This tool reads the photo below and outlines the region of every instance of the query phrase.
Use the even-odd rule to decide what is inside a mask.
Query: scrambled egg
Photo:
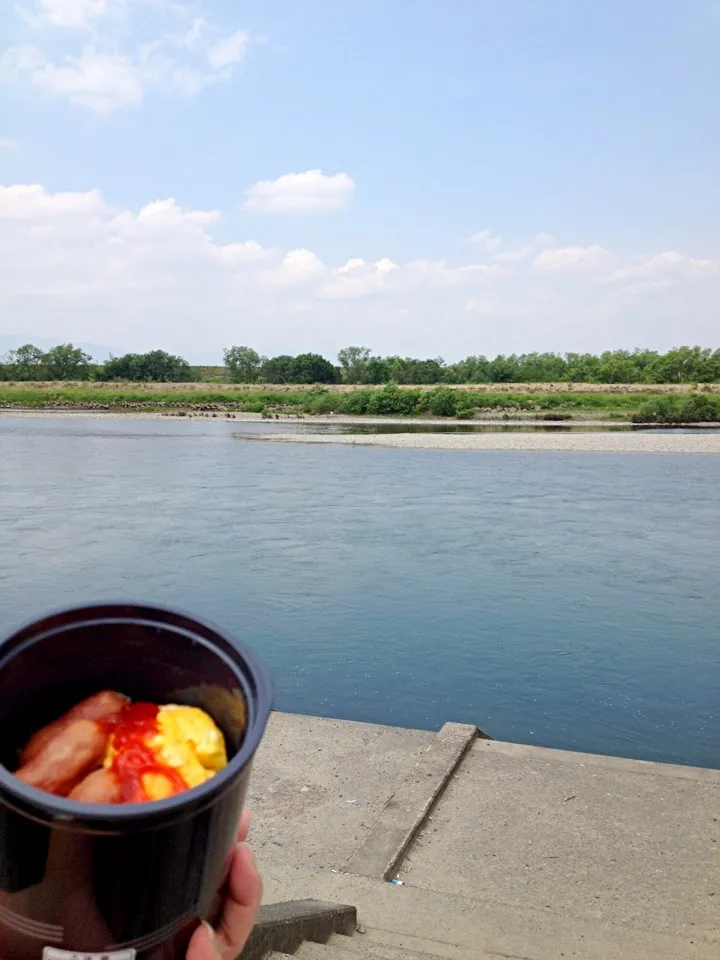
[[[155,756],[159,764],[174,768],[189,788],[196,787],[209,779],[227,764],[226,744],[223,735],[211,717],[204,711],[196,707],[169,704],[159,707],[157,715],[157,732],[147,738],[145,743]],[[142,787],[148,800],[161,800],[177,792],[176,786],[161,771],[142,773]],[[104,764],[107,768],[111,765],[115,754],[111,737]]]
[[[204,782],[228,764],[224,737],[210,716],[198,707],[167,705],[159,708],[157,721],[160,733],[148,743],[161,761],[177,769],[190,788]]]

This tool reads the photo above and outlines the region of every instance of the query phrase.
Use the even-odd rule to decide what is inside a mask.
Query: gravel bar
[[[618,453],[701,454],[720,454],[720,434],[677,434],[596,432],[592,433],[555,434],[515,433],[450,434],[422,433],[362,435],[326,434],[274,434],[238,435],[243,439],[248,439],[279,443],[332,444],[418,449],[508,451],[552,451]]]

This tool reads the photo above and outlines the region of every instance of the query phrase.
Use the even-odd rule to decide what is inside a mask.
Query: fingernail
[[[214,950],[216,941],[216,935],[214,930],[210,924],[206,920],[202,920],[201,922],[205,929],[206,929],[211,946]]]

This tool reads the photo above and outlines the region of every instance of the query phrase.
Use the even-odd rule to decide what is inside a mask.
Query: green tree
[[[647,373],[649,382],[670,383],[717,382],[720,375],[720,351],[713,352],[707,348],[683,346],[671,350],[663,355],[657,356],[653,363],[649,365]]]
[[[8,353],[5,361],[9,369],[9,379],[26,381],[37,380],[42,380],[46,379],[45,354],[41,349],[32,344],[27,343]]]
[[[368,361],[364,373],[364,378],[363,383],[370,384],[382,384],[386,383],[391,379],[388,362],[385,358],[379,357],[371,357]]]
[[[371,349],[366,347],[350,346],[340,350],[337,357],[340,366],[342,370],[342,376],[343,382],[354,384],[364,383],[367,382],[365,378],[368,363],[371,357]]]
[[[599,377],[598,372],[600,364],[599,358],[592,354],[566,353],[567,373],[567,379],[572,382],[598,382]]]
[[[102,381],[125,380],[140,380],[140,355],[128,353],[120,357],[116,357],[110,356],[109,360],[105,362],[101,371],[98,372],[97,379]]]
[[[143,354],[128,354],[115,358],[111,357],[97,377],[101,380],[120,380],[166,382],[186,382],[190,380],[192,375],[191,367],[183,358],[169,354],[161,350],[156,350]]]
[[[228,369],[231,381],[237,383],[253,383],[259,379],[263,359],[255,350],[246,346],[233,346],[223,351],[225,365]]]
[[[490,382],[519,382],[519,376],[517,358],[513,356],[507,357],[503,355],[497,355],[489,364],[489,370]]]
[[[144,375],[142,379],[163,382],[188,382],[191,378],[191,368],[187,361],[180,357],[161,350],[155,350],[142,355],[143,363],[142,367]]]
[[[597,372],[598,382],[613,384],[631,383],[637,381],[638,377],[637,365],[628,351],[607,351],[600,355],[600,362]]]
[[[294,358],[292,366],[292,382],[300,384],[325,383],[335,383],[338,379],[335,366],[319,354],[308,353],[301,354]]]
[[[561,355],[552,353],[531,353],[509,358],[517,363],[518,382],[525,382],[532,383],[537,382],[546,383],[556,381],[561,381],[567,378],[567,362]]]
[[[44,355],[44,363],[46,368],[47,380],[86,380],[90,378],[92,357],[79,348],[69,343],[54,346]]]
[[[261,366],[260,377],[263,382],[273,384],[284,384],[293,382],[293,368],[294,358],[289,355],[277,355],[279,356],[264,359]]]

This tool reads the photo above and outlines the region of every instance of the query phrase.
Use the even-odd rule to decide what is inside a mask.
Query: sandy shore
[[[0,418],[25,418],[105,420],[131,419],[166,420],[181,423],[193,420],[224,422],[231,420],[250,423],[285,423],[306,426],[372,425],[459,426],[466,428],[477,427],[521,427],[531,430],[566,430],[570,428],[580,431],[599,428],[630,429],[634,426],[628,421],[579,418],[567,421],[544,421],[525,416],[509,418],[482,416],[469,421],[452,418],[369,416],[357,416],[333,414],[319,415],[284,415],[268,418],[256,413],[233,412],[229,418],[225,413],[190,410],[183,414],[154,411],[132,410],[90,410],[75,408],[28,408],[0,407]],[[695,423],[687,425],[697,429],[717,429],[718,423]]]
[[[446,434],[382,434],[378,435],[256,434],[248,434],[247,439],[278,443],[338,444],[413,449],[508,451],[548,451],[622,453],[698,454],[720,454],[720,433],[674,434],[605,432],[583,433],[516,433]]]
[[[620,421],[609,421],[586,419],[579,419],[572,421],[537,421],[527,417],[509,419],[485,417],[470,421],[451,418],[386,417],[336,415],[281,415],[277,418],[264,418],[261,414],[234,412],[229,417],[223,412],[189,411],[180,416],[176,413],[135,410],[89,410],[69,408],[49,408],[27,409],[0,407],[0,418],[30,418],[96,420],[138,419],[147,420],[163,420],[181,423],[193,420],[224,422],[231,420],[241,423],[281,423],[296,424],[310,427],[334,425],[393,425],[446,426],[456,424],[462,426],[518,426],[528,428],[586,429],[590,427],[619,427],[631,425]]]
[[[36,419],[115,420],[160,420],[181,423],[197,419],[219,422],[227,422],[231,420],[238,422],[261,422],[263,418],[260,414],[234,413],[231,418],[227,418],[222,412],[213,417],[209,414],[192,413],[181,417],[175,414],[171,415],[157,411],[134,411],[130,410],[114,411],[102,411],[65,408],[46,408],[32,409],[0,408],[0,418]]]

